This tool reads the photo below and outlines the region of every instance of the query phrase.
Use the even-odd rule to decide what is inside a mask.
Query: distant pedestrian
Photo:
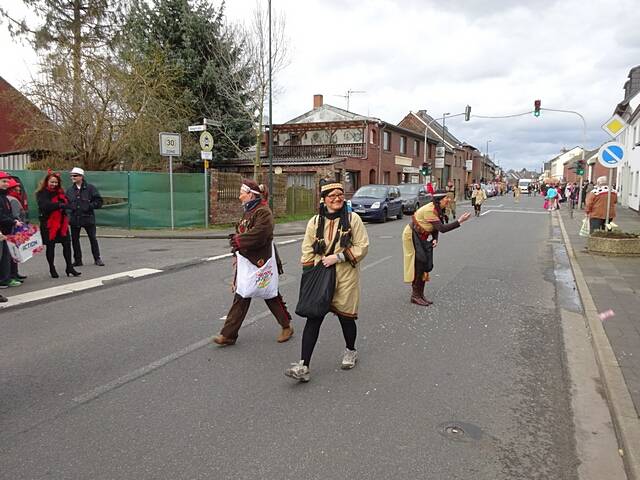
[[[515,186],[513,190],[514,195],[515,203],[519,203],[521,194],[519,186]]]
[[[66,195],[69,200],[69,210],[74,262],[73,266],[83,266],[83,261],[80,240],[80,233],[82,228],[84,228],[90,242],[94,264],[98,266],[106,266],[101,258],[99,246],[96,233],[96,227],[95,210],[100,209],[103,204],[103,200],[97,189],[94,185],[87,183],[85,179],[85,172],[82,168],[74,167],[70,173],[71,179],[73,184],[67,189]]]
[[[476,184],[472,192],[471,197],[471,203],[474,208],[475,216],[478,217],[480,216],[481,208],[482,204],[487,198],[486,192],[480,187],[482,185]]]
[[[82,274],[74,269],[71,258],[71,241],[69,229],[69,218],[67,213],[68,203],[69,203],[61,184],[60,174],[49,171],[40,183],[36,193],[36,197],[39,209],[40,228],[43,242],[45,246],[45,251],[51,277],[55,279],[59,277],[55,267],[55,243],[61,243],[66,266],[65,271],[66,275],[78,276]]]
[[[234,254],[238,253],[256,267],[262,267],[275,255],[277,275],[283,274],[282,265],[273,244],[274,220],[273,215],[267,203],[268,193],[265,186],[261,185],[250,179],[243,179],[240,189],[239,198],[245,212],[236,227],[236,233],[230,236],[230,244]],[[213,337],[212,342],[222,346],[230,346],[236,343],[239,331],[250,307],[251,297],[245,298],[236,292],[236,287],[242,279],[238,277],[237,261],[233,263],[236,267],[233,287],[234,295],[233,302],[231,306],[219,335]],[[276,296],[265,300],[267,306],[276,319],[282,330],[277,339],[279,343],[288,341],[294,333],[291,323],[291,316],[281,295],[278,291]]]
[[[8,198],[11,204],[12,212],[13,217],[24,224],[27,222],[27,216],[20,185],[13,177],[9,181],[7,198]],[[11,260],[11,278],[20,282],[24,281],[27,277],[19,273],[18,268],[18,262]]]
[[[466,212],[457,220],[445,225],[442,221],[442,213],[448,206],[450,200],[445,191],[438,191],[433,193],[433,201],[420,208],[413,216],[411,222],[405,227],[402,236],[404,259],[404,282],[412,284],[412,293],[409,302],[422,306],[430,306],[433,302],[425,298],[424,293],[425,284],[429,279],[429,273],[433,267],[433,248],[437,247],[439,233],[445,233],[457,228],[471,217],[470,212]]]
[[[592,190],[593,186],[593,184],[589,181],[584,180],[582,188],[582,196],[581,201],[580,208],[583,209],[585,205],[586,199],[587,194]]]
[[[548,211],[552,211],[557,209],[558,203],[557,204],[558,198],[558,193],[556,189],[553,185],[550,185],[546,191],[545,203],[547,206]]]
[[[585,212],[589,219],[590,229],[590,234],[597,230],[603,230],[607,224],[612,222],[616,215],[617,193],[613,188],[609,191],[607,176],[602,176],[597,179],[595,188],[588,193],[585,203]],[[608,214],[607,212],[607,204],[610,191],[610,206]]]
[[[9,287],[13,287],[20,286],[22,283],[11,277],[11,265],[13,261],[6,242],[6,235],[10,235],[15,227],[21,227],[23,224],[20,220],[15,218],[12,209],[10,200],[8,198],[8,188],[10,184],[11,176],[5,172],[0,171],[0,234],[1,238],[0,243],[0,288],[5,289]],[[0,303],[7,300],[0,299]]]
[[[452,180],[449,180],[446,189],[449,200],[445,215],[446,222],[444,223],[449,223],[449,218],[455,219],[456,213],[456,193],[454,184]]]
[[[369,239],[364,225],[358,214],[348,212],[344,196],[344,188],[342,184],[328,181],[321,181],[320,186],[321,201],[318,215],[311,218],[307,225],[305,236],[302,245],[302,255],[301,259],[303,270],[311,269],[321,262],[326,268],[335,265],[336,283],[329,310],[337,316],[341,326],[346,348],[341,361],[341,369],[349,369],[354,368],[358,360],[358,353],[355,345],[357,333],[356,321],[358,314],[360,291],[359,283],[360,273],[360,264],[367,254],[369,245]],[[309,317],[306,321],[302,339],[301,360],[293,364],[285,371],[285,375],[302,382],[307,382],[310,378],[310,362],[324,317],[314,318]]]

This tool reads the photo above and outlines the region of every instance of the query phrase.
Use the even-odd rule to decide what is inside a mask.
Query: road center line
[[[106,393],[118,388],[123,385],[139,378],[153,371],[206,345],[211,341],[211,337],[207,337],[186,347],[125,375],[114,380],[104,385],[98,387],[85,394],[73,398],[73,401],[80,405],[91,401]]]
[[[156,370],[171,362],[208,345],[211,341],[211,337],[209,336],[147,365],[137,369],[108,383],[98,387],[86,393],[73,398],[73,401],[78,404],[85,404],[103,395]],[[262,318],[269,316],[271,312],[267,310],[254,315],[243,322],[244,325],[250,325]],[[362,270],[369,269],[394,257],[387,256],[363,267]]]
[[[362,271],[366,270],[383,262],[392,258],[394,258],[391,256],[386,256],[372,263],[368,264],[363,267],[362,266]]]

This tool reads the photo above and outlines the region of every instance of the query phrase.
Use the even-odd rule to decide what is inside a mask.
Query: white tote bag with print
[[[237,263],[236,280],[236,293],[245,298],[255,298],[270,299],[278,296],[278,270],[275,255],[275,251],[272,244],[272,254],[268,261],[261,267],[256,266],[238,252],[236,252]]]

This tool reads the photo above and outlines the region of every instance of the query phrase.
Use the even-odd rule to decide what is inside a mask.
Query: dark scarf
[[[69,223],[69,219],[63,210],[57,209],[55,211],[51,212],[47,220],[47,228],[50,242],[56,238],[58,232],[62,237],[66,237],[68,233]],[[51,199],[52,202],[58,202],[66,205],[68,201],[65,195],[64,190],[60,189],[52,190],[47,187],[47,191],[55,194]]]
[[[261,203],[262,199],[260,198],[256,198],[254,199],[249,201],[243,204],[243,208],[245,212],[249,212],[250,211]]]
[[[329,213],[323,201],[322,203],[321,201],[319,210],[316,234],[316,237],[313,244],[313,250],[315,254],[324,255],[327,247],[324,237],[325,218],[331,220],[340,219],[337,235],[340,235],[340,247],[347,248],[352,245],[352,241],[351,228],[349,214],[347,211],[346,201],[340,211]]]

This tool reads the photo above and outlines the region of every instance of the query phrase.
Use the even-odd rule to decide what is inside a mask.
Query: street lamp
[[[443,134],[442,136],[444,153],[445,157],[443,159],[443,163],[446,156],[445,123],[445,119],[447,115],[450,115],[450,112],[445,112],[447,113],[443,113],[443,131],[442,129]],[[444,188],[444,173],[445,169],[444,162],[441,170],[440,183],[439,189],[440,188]]]

